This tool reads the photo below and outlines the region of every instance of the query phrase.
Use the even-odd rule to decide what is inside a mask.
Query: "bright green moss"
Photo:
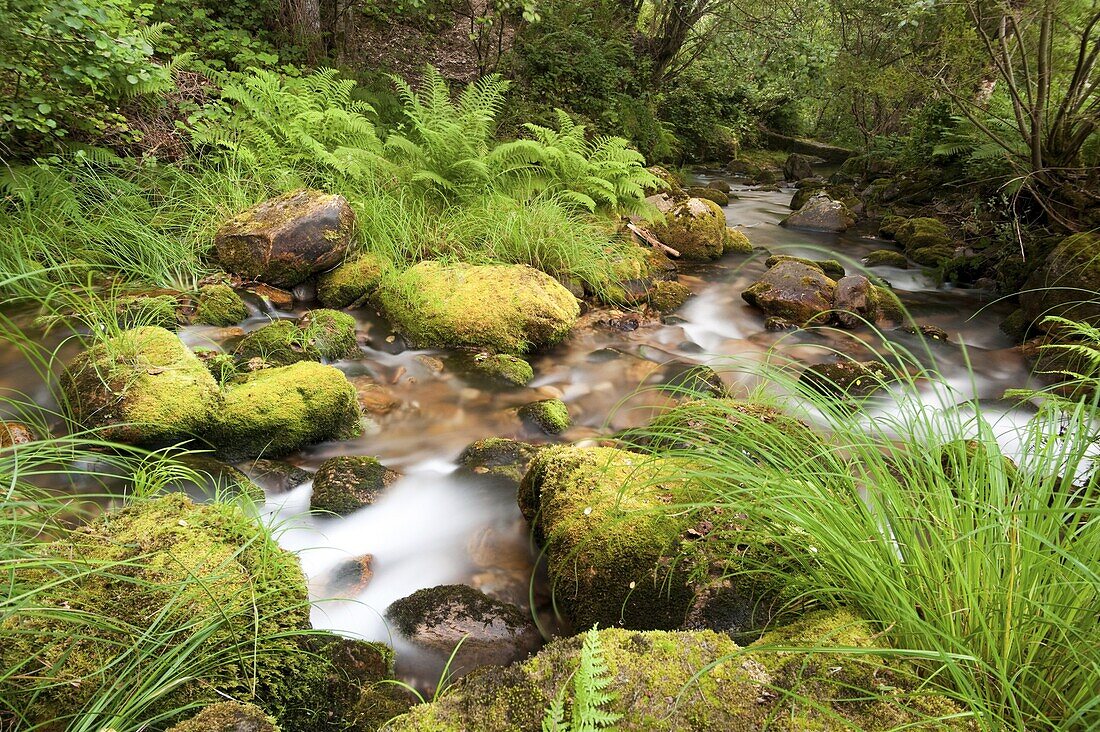
[[[385,264],[379,257],[368,253],[359,256],[344,263],[319,277],[317,288],[318,299],[325,307],[340,309],[356,306],[365,302],[378,286],[385,270]]]
[[[563,432],[570,426],[571,422],[567,407],[560,399],[546,399],[526,404],[519,409],[519,415],[521,419],[535,426],[547,434],[555,435]]]
[[[720,207],[712,201],[696,198],[691,198],[674,206],[665,216],[664,221],[657,223],[653,228],[653,232],[658,239],[668,246],[678,251],[684,260],[707,261],[718,259],[724,253],[727,237],[725,216]]]
[[[531,364],[520,357],[507,354],[478,353],[470,359],[470,366],[476,371],[496,381],[515,386],[525,386],[535,377]]]
[[[238,294],[230,286],[223,284],[215,284],[201,288],[198,295],[195,313],[192,319],[192,323],[223,327],[234,325],[248,318],[248,308]]]
[[[384,282],[378,290],[378,302],[392,325],[416,347],[475,348],[502,353],[522,354],[555,344],[565,337],[579,315],[578,301],[565,287],[544,273],[524,265],[450,265],[432,261],[425,261]]]
[[[143,327],[130,330],[96,345],[73,360],[62,375],[60,382],[74,418],[87,427],[106,428],[102,436],[134,444],[153,445],[182,441],[204,433],[218,402],[218,385],[202,362],[188,350],[175,334],[158,327]]]
[[[280,718],[291,718],[309,695],[310,683],[322,677],[315,659],[291,632],[310,627],[306,585],[295,555],[280,549],[255,522],[232,504],[195,504],[179,493],[120,510],[41,549],[46,555],[71,564],[67,571],[79,579],[63,580],[52,570],[27,570],[17,580],[27,586],[39,586],[35,604],[54,611],[8,614],[0,626],[0,659],[6,669],[21,668],[24,677],[7,679],[6,697],[36,720],[81,712],[102,687],[113,684],[134,647],[153,655],[145,661],[146,668],[175,653],[197,633],[209,633],[191,660],[178,670],[179,680],[145,715],[194,703],[214,703],[227,697],[245,701],[261,699],[268,710]],[[19,699],[20,692],[40,673],[58,682],[38,697]],[[219,657],[214,666],[199,662],[199,658]],[[98,616],[107,622],[87,622]]]
[[[284,366],[303,361],[339,360],[359,353],[356,338],[356,322],[351,315],[333,310],[319,309],[307,312],[296,321],[278,320],[250,333],[237,344],[235,354],[244,359],[260,358],[271,366]]]
[[[845,611],[818,612],[795,624],[781,628],[744,650],[727,636],[709,632],[636,632],[620,629],[600,629],[600,644],[611,682],[606,691],[615,699],[604,708],[624,715],[615,728],[627,732],[755,732],[764,729],[782,732],[839,732],[852,729],[883,730],[907,725],[926,730],[967,730],[973,727],[966,719],[936,720],[960,714],[961,710],[947,699],[921,687],[909,664],[871,653],[829,653],[828,646],[875,649],[882,646],[872,627]],[[409,730],[501,732],[539,728],[544,709],[562,688],[571,689],[571,678],[578,664],[580,636],[553,641],[534,658],[510,668],[490,670],[467,678],[437,703],[416,707],[388,728],[394,732]],[[823,647],[821,652],[779,653],[766,650],[764,646]]]
[[[890,250],[877,250],[868,254],[863,260],[863,264],[868,267],[889,266],[903,269],[908,267],[908,262],[907,258],[903,253]]]
[[[353,437],[360,429],[360,413],[355,389],[338,369],[310,362],[302,362],[286,367],[260,370],[252,374],[242,383],[231,386],[225,390],[223,404],[215,418],[213,430],[216,442],[225,454],[234,457],[277,457],[320,441]]]

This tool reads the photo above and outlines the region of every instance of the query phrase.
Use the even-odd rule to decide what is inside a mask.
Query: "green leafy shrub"
[[[7,0],[0,9],[0,146],[25,153],[59,140],[104,133],[109,126],[120,123],[119,106],[132,97],[166,91],[171,87],[170,68],[155,62],[153,44],[165,26],[143,24],[126,1],[61,0],[47,4],[36,0]]]

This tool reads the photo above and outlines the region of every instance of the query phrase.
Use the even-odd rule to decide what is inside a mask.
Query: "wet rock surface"
[[[788,227],[816,231],[838,233],[845,231],[855,224],[855,217],[844,203],[832,199],[827,195],[819,194],[813,196],[798,210],[783,220],[781,224]]]
[[[400,474],[383,466],[376,458],[364,456],[339,456],[323,462],[313,477],[313,491],[310,502],[311,510],[340,515],[345,515],[374,503],[384,490],[400,478]]]

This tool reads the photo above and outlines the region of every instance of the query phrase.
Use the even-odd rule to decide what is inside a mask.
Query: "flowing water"
[[[263,510],[285,547],[299,553],[316,601],[315,626],[394,644],[403,676],[424,688],[436,679],[445,659],[424,655],[390,633],[383,616],[388,604],[420,588],[462,582],[530,610],[532,602],[548,633],[554,631],[546,589],[534,570],[536,558],[513,493],[477,484],[455,474],[455,459],[470,442],[493,435],[546,442],[519,422],[515,408],[533,399],[559,396],[567,403],[575,425],[557,439],[566,442],[588,439],[643,422],[665,398],[654,390],[638,392],[639,386],[660,384],[693,363],[714,363],[724,357],[763,358],[772,348],[809,362],[828,360],[832,348],[860,355],[853,341],[810,331],[766,332],[762,315],[746,305],[740,295],[764,270],[763,258],[734,255],[713,264],[682,266],[680,279],[696,293],[678,313],[628,330],[596,325],[578,328],[562,345],[533,359],[536,380],[526,389],[496,388],[466,377],[444,352],[402,350],[385,323],[371,311],[357,311],[363,357],[337,364],[354,382],[383,384],[392,399],[387,414],[374,417],[361,439],[319,445],[287,459],[310,470],[335,455],[372,455],[405,476],[372,505],[340,519],[309,514],[310,483],[269,497]],[[917,395],[928,404],[964,404],[972,399],[995,404],[1006,388],[1027,385],[1027,366],[997,326],[1009,310],[988,291],[941,286],[920,271],[876,267],[875,273],[890,282],[916,320],[948,331],[950,342],[923,344],[918,337],[895,330],[886,336],[934,361],[949,385]],[[868,252],[891,245],[854,230],[841,236],[784,229],[776,224],[788,213],[792,192],[734,188],[737,197],[725,209],[728,224],[743,229],[755,246],[777,253],[841,260],[850,272]],[[332,596],[324,577],[347,559],[371,555],[373,576],[355,597]],[[995,406],[992,412],[1011,455],[1026,414]],[[0,383],[17,387],[30,381],[13,353],[0,356]],[[225,331],[198,327],[185,329],[183,336],[191,346],[217,347]],[[255,330],[273,317],[293,316],[256,300],[254,316],[243,327]],[[876,408],[893,409],[888,398]],[[32,396],[46,402],[45,392]]]

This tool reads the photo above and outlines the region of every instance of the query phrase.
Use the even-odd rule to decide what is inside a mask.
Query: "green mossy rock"
[[[660,282],[673,281],[676,277],[676,265],[662,252],[650,247],[629,246],[619,249],[611,268],[609,280],[599,287],[596,296],[603,303],[615,306],[632,306],[645,302],[653,293]]]
[[[58,682],[42,695],[20,700],[19,677],[7,679],[6,699],[37,720],[82,713],[101,686],[117,683],[119,669],[136,660],[123,658],[133,647],[152,648],[150,637],[141,638],[156,621],[159,641],[177,648],[200,632],[213,631],[202,642],[200,655],[210,657],[220,651],[217,668],[195,665],[178,669],[179,684],[166,692],[144,715],[197,703],[215,703],[227,697],[244,702],[263,699],[264,708],[282,721],[289,721],[311,702],[311,686],[325,676],[319,660],[303,646],[303,638],[292,634],[310,627],[306,583],[295,555],[282,550],[250,517],[231,504],[194,504],[182,494],[173,494],[114,512],[41,549],[48,556],[71,563],[74,580],[62,581],[54,570],[25,570],[17,581],[39,587],[36,604],[55,611],[8,615],[0,626],[0,657],[6,670],[19,669],[29,678],[48,672]],[[110,619],[108,623],[87,623],[87,615]],[[296,725],[284,725],[284,729],[302,729]]]
[[[885,387],[891,381],[895,380],[893,373],[881,363],[873,361],[862,361],[843,360],[832,363],[814,365],[804,370],[799,380],[822,394],[842,398],[860,398],[868,396]]]
[[[555,435],[562,433],[570,426],[571,422],[567,407],[560,399],[546,399],[526,404],[519,408],[518,415],[523,421],[536,427],[546,434]]]
[[[1028,280],[1020,298],[1023,322],[1038,323],[1046,316],[1057,316],[1086,322],[1095,326],[1100,325],[1100,304],[1097,293],[1100,293],[1100,235],[1092,233],[1071,235],[1063,240],[1049,254],[1044,265],[1036,270]]]
[[[230,386],[225,390],[222,405],[215,417],[213,428],[216,443],[225,455],[240,458],[261,456],[279,457],[320,441],[353,437],[360,432],[360,412],[355,389],[337,368],[310,362],[302,362],[287,367],[264,369],[250,374],[244,382]]]
[[[719,398],[697,400],[682,404],[656,417],[648,427],[627,433],[624,437],[625,441],[658,450],[683,450],[694,449],[705,450],[715,443],[738,436],[747,437],[758,445],[761,459],[766,458],[771,442],[777,440],[794,440],[806,443],[808,450],[820,446],[820,440],[804,423],[770,406],[736,399]],[[759,436],[759,440],[753,440],[753,436]]]
[[[807,265],[797,261],[787,260],[778,263],[766,271],[759,280],[742,293],[742,298],[751,305],[763,311],[766,315],[780,318],[799,325],[807,324],[811,321],[823,323],[833,306],[833,297],[837,284],[816,265]]]
[[[255,705],[236,702],[220,702],[209,706],[193,717],[170,728],[167,732],[281,732],[275,720]]]
[[[310,509],[342,516],[374,503],[384,490],[400,478],[400,474],[383,466],[376,458],[367,456],[338,456],[322,463],[313,477],[313,491],[310,502]]]
[[[880,236],[890,239],[894,239],[899,229],[906,221],[905,217],[893,215],[888,215],[883,217],[879,225],[879,232]]]
[[[319,302],[327,308],[343,309],[364,304],[378,286],[387,267],[382,259],[372,254],[367,253],[345,262],[334,269],[319,276],[317,284],[317,294]]]
[[[690,288],[681,283],[672,281],[661,281],[655,283],[649,297],[649,305],[663,314],[674,311],[681,307],[693,294]]]
[[[907,258],[903,253],[890,250],[877,250],[868,254],[862,261],[865,266],[870,267],[889,266],[904,269],[908,268],[908,262]]]
[[[769,268],[786,261],[797,262],[808,266],[815,267],[831,278],[838,279],[845,276],[845,270],[842,264],[838,261],[834,259],[828,260],[815,260],[787,255],[771,255],[765,262],[765,266]]]
[[[87,428],[103,428],[102,437],[132,444],[159,445],[184,441],[196,436],[203,436],[218,406],[218,385],[201,360],[191,353],[174,333],[155,327],[143,327],[130,330],[96,345],[74,359],[62,374],[60,382],[73,417]]]
[[[391,323],[415,347],[473,348],[502,353],[522,354],[556,344],[567,335],[580,313],[578,301],[566,288],[545,273],[524,265],[467,265],[425,261],[382,283],[377,294],[378,304]]]
[[[896,225],[893,236],[903,248],[908,256],[921,265],[932,267],[939,266],[955,257],[955,248],[954,239],[948,226],[937,219],[929,217],[914,217]]]
[[[508,354],[495,354],[483,352],[473,355],[469,360],[469,365],[476,372],[496,382],[519,387],[525,386],[533,380],[534,374],[531,364],[520,357]]]
[[[723,254],[752,254],[753,250],[753,245],[745,233],[737,229],[727,226],[725,239],[723,243]]]
[[[458,471],[459,475],[476,476],[480,480],[485,480],[504,489],[517,490],[532,461],[542,448],[526,442],[502,438],[488,438],[473,443],[465,448],[458,458]]]
[[[922,685],[912,665],[876,652],[885,647],[878,629],[843,610],[815,613],[794,624],[777,629],[743,650],[727,636],[710,632],[634,632],[615,628],[599,630],[600,646],[610,683],[605,692],[614,699],[602,708],[623,715],[614,728],[626,732],[757,732],[764,729],[779,732],[840,732],[853,729],[882,730],[906,727],[925,730],[969,730],[975,728],[957,705]],[[505,669],[494,669],[467,677],[438,702],[418,706],[385,728],[389,732],[538,732],[546,709],[564,688],[568,700],[573,698],[572,679],[578,665],[582,636],[553,641],[532,659]],[[778,652],[765,647],[822,648],[818,651]],[[829,652],[835,648],[869,649],[867,654]]]
[[[720,258],[724,251],[727,238],[725,216],[720,207],[712,201],[698,198],[691,198],[676,204],[665,214],[664,220],[651,227],[654,234],[660,241],[679,252],[682,259],[697,261],[711,261]]]
[[[224,284],[215,284],[202,287],[199,291],[192,323],[223,327],[235,325],[246,319],[249,314],[247,306],[235,290]]]
[[[359,354],[356,338],[356,321],[350,314],[328,309],[318,309],[307,312],[296,321],[278,320],[248,334],[237,344],[234,353],[243,360],[258,358],[272,366],[284,366],[303,361],[339,360]]]
[[[691,187],[686,190],[688,196],[702,199],[710,201],[720,206],[724,206],[729,204],[730,199],[727,193],[714,188],[704,187]]]

